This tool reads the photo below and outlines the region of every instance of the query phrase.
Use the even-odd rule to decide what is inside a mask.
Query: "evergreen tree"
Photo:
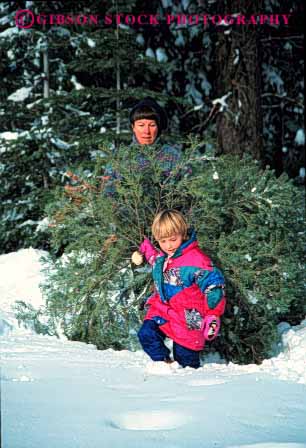
[[[46,269],[48,276],[44,287],[48,300],[48,313],[51,318],[51,327],[56,328],[54,322],[61,319],[64,331],[71,338],[94,342],[100,348],[135,348],[135,331],[140,323],[139,305],[151,287],[148,269],[144,268],[137,269],[133,272],[130,261],[131,251],[136,249],[145,234],[150,235],[150,224],[160,207],[171,207],[182,203],[183,196],[175,179],[180,175],[185,175],[185,157],[170,174],[165,175],[165,168],[159,161],[153,147],[149,153],[147,148],[121,146],[115,153],[106,147],[104,157],[98,162],[94,175],[90,177],[71,175],[74,185],[66,187],[64,196],[60,194],[59,201],[55,202],[50,211],[53,221],[52,230],[54,247],[65,245],[65,256],[51,264]],[[109,163],[118,175],[115,179],[111,180],[101,174]]]
[[[271,355],[271,348],[278,339],[277,324],[284,320],[296,325],[304,318],[306,309],[305,302],[305,286],[303,282],[305,253],[303,247],[305,235],[303,231],[305,220],[304,193],[294,186],[285,174],[277,178],[270,168],[260,169],[260,164],[247,157],[242,160],[238,157],[228,156],[220,157],[211,167],[206,166],[202,176],[187,185],[188,191],[195,202],[201,201],[202,207],[195,210],[193,214],[199,233],[199,238],[212,256],[217,256],[227,280],[227,290],[228,302],[223,320],[224,330],[216,345],[217,349],[224,353],[226,358],[241,362],[249,361],[258,362]]]
[[[224,156],[217,159],[199,156],[200,142],[191,145],[176,168],[166,177],[154,149],[121,147],[115,155],[106,153],[97,165],[95,175],[87,178],[85,174],[72,177],[74,185],[60,194],[50,211],[53,218],[52,237],[53,245],[65,245],[65,256],[46,265],[47,279],[44,288],[47,299],[47,315],[50,320],[49,327],[56,333],[60,322],[67,337],[97,344],[101,348],[136,348],[135,334],[142,318],[139,309],[143,299],[152,289],[147,267],[135,268],[130,265],[130,256],[145,235],[150,237],[150,225],[156,212],[169,206],[182,210],[191,225],[196,228],[201,246],[224,273],[226,278],[228,304],[220,337],[212,346],[228,359],[238,363],[259,362],[271,354],[273,343],[277,341],[277,324],[283,320],[296,323],[303,319],[305,311],[303,277],[303,230],[302,195],[285,175],[277,178],[271,170],[261,170],[259,164],[248,158],[241,160],[233,156]],[[114,189],[109,189],[109,180],[99,174],[110,159],[117,174]],[[147,162],[140,167],[139,163],[144,157]],[[192,168],[192,173],[185,169]]]
[[[68,168],[80,163],[89,168],[98,154],[101,141],[130,140],[128,129],[127,108],[135,98],[148,95],[149,91],[144,88],[135,87],[135,77],[144,81],[151,71],[159,72],[161,67],[142,56],[134,31],[129,26],[83,26],[81,31],[77,27],[45,25],[41,27],[36,25],[28,29],[17,29],[14,19],[18,7],[25,7],[25,3],[17,5],[5,1],[1,6],[1,17],[0,50],[3,56],[1,68],[1,122],[0,135],[1,147],[0,192],[2,201],[0,207],[1,224],[0,251],[6,252],[30,245],[47,248],[46,232],[39,230],[46,227],[40,225],[43,215],[42,211],[53,187],[63,182],[63,175]],[[101,13],[101,2],[91,1],[86,6],[81,2],[27,2],[34,13],[77,13],[90,14]],[[104,1],[104,14],[114,14],[119,11],[131,12],[135,3]]]

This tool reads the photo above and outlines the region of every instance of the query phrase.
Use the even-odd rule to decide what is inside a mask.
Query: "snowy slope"
[[[2,363],[1,376],[2,448],[109,448],[217,448],[221,447],[258,448],[306,448],[306,321],[298,327],[284,329],[284,348],[281,354],[259,366],[253,365],[243,366],[208,363],[198,370],[184,369],[175,364],[152,363],[143,352],[116,351],[97,351],[94,346],[37,335],[18,326],[9,307],[18,299],[31,300],[34,307],[43,303],[38,287],[41,277],[38,251],[29,249],[0,257],[0,314],[2,318],[2,334],[0,338]]]

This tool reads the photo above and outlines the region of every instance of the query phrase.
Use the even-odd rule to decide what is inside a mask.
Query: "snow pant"
[[[138,333],[138,337],[144,351],[150,356],[153,361],[164,361],[170,359],[170,350],[165,346],[164,341],[166,335],[161,330],[156,322],[152,320],[145,320]],[[199,351],[195,351],[184,347],[174,341],[173,342],[173,354],[174,360],[178,362],[183,367],[187,367],[200,368],[200,358]]]

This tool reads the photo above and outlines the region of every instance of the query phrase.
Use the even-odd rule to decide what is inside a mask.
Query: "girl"
[[[220,317],[225,309],[224,279],[220,271],[213,266],[209,257],[202,252],[198,246],[195,233],[192,229],[188,229],[185,219],[180,212],[171,209],[160,212],[155,218],[152,225],[152,234],[157,241],[161,250],[156,250],[149,240],[145,239],[138,250],[132,255],[132,261],[139,265],[142,261],[142,254],[146,258],[147,262],[153,266],[153,276],[155,291],[145,304],[146,312],[143,324],[138,333],[139,340],[145,352],[155,361],[171,362],[169,349],[165,346],[164,341],[166,336],[173,340],[173,358],[183,367],[189,366],[195,368],[200,367],[200,352],[203,348],[206,340],[212,340],[217,336],[220,326]]]

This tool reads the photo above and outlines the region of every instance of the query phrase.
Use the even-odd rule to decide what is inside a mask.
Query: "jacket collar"
[[[188,229],[188,240],[184,241],[171,257],[172,258],[176,258],[187,252],[198,245],[195,231],[192,227]],[[161,253],[165,254],[163,256],[163,260],[168,256],[163,252]]]
[[[173,256],[173,258],[174,258],[178,257],[187,252],[192,248],[194,248],[197,244],[196,232],[195,231],[192,227],[188,231],[188,240],[184,241],[181,245],[176,251]]]

